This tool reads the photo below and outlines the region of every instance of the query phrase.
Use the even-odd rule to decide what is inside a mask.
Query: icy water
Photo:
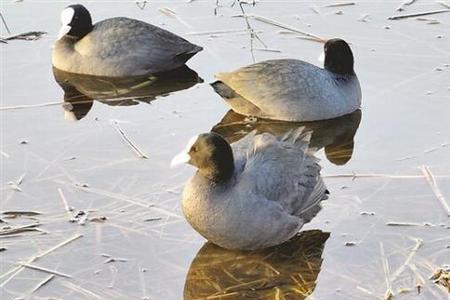
[[[1,299],[371,299],[384,299],[392,291],[393,299],[449,299],[447,289],[428,278],[437,270],[450,264],[450,219],[443,204],[450,202],[450,13],[387,21],[388,16],[445,9],[443,5],[430,1],[417,1],[400,12],[395,11],[402,1],[353,1],[356,5],[327,7],[336,1],[257,1],[256,6],[244,5],[245,12],[262,18],[248,20],[261,42],[254,38],[252,52],[249,32],[238,5],[231,6],[232,1],[197,1],[103,2],[83,1],[96,21],[113,16],[126,16],[146,21],[170,30],[206,48],[187,63],[190,68],[155,83],[148,78],[113,83],[74,77],[75,87],[62,89],[55,81],[51,64],[51,47],[59,29],[59,14],[69,1],[18,1],[4,0],[0,11],[13,34],[39,30],[49,33],[36,41],[12,40],[1,44],[1,226]],[[213,130],[223,134],[232,142],[253,129],[278,133],[300,124],[257,122],[233,114],[208,84],[216,73],[266,59],[291,57],[316,63],[323,45],[305,38],[293,28],[327,38],[340,37],[350,41],[355,57],[355,68],[362,84],[363,104],[361,110],[343,118],[303,125],[314,131],[312,143],[321,161],[323,175],[331,195],[316,218],[293,240],[282,246],[253,253],[227,251],[205,242],[186,222],[180,210],[182,184],[193,174],[193,168],[169,169],[169,162],[194,134]],[[282,28],[259,21],[268,19],[286,25]],[[136,145],[135,151],[124,140],[123,135]],[[68,75],[55,73],[61,83]],[[1,23],[1,37],[9,35]]]

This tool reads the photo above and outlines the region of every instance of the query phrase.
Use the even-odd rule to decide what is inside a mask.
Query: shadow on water
[[[330,234],[317,230],[311,230],[302,232],[284,244],[274,247],[262,250],[248,252],[227,250],[219,247],[211,243],[207,243],[200,249],[192,263],[188,272],[184,289],[184,299],[272,299],[304,299],[314,292],[318,275],[321,269],[323,248]]]
[[[354,143],[354,137],[359,127],[362,115],[361,109],[350,114],[337,118],[328,120],[309,122],[291,122],[263,119],[252,120],[252,119],[229,110],[219,123],[212,128],[212,131],[220,134],[225,137],[227,141],[231,143],[239,140],[255,129],[258,133],[262,133],[267,132],[277,136],[282,136],[290,130],[303,126],[309,131],[313,131],[310,144],[310,148],[316,151],[324,148],[327,159],[332,163],[339,165],[345,165],[351,158],[353,153]]]
[[[71,120],[79,120],[85,117],[93,106],[94,100],[113,106],[127,106],[136,105],[142,102],[149,103],[154,100],[159,96],[164,97],[171,93],[189,88],[203,81],[196,72],[186,66],[167,72],[145,76],[118,78],[92,76],[86,75],[69,73],[53,68],[53,72],[56,82],[60,85],[64,92],[64,100],[65,118]]]

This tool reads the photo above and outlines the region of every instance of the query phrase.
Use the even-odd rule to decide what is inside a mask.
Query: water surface
[[[357,5],[338,7],[322,7],[335,1],[258,1],[255,6],[245,5],[247,13],[264,17],[325,38],[340,37],[349,41],[355,55],[355,68],[363,88],[363,105],[359,114],[343,123],[338,120],[312,125],[317,135],[317,155],[321,160],[322,172],[331,195],[316,218],[304,228],[295,252],[286,248],[291,257],[277,256],[272,262],[259,255],[231,253],[210,245],[187,224],[180,210],[180,195],[184,182],[194,173],[191,167],[174,170],[168,167],[170,160],[193,135],[213,129],[236,138],[252,128],[282,130],[278,125],[255,125],[252,120],[240,119],[225,132],[219,125],[230,117],[227,106],[207,83],[212,81],[214,72],[227,71],[252,62],[275,58],[299,58],[315,64],[322,47],[320,43],[300,38],[300,34],[252,19],[250,24],[264,45],[254,38],[253,46],[239,7],[222,0],[220,8],[212,1],[166,1],[148,2],[142,10],[136,3],[124,1],[96,2],[82,1],[90,10],[95,20],[121,15],[143,20],[173,31],[204,47],[188,64],[204,81],[161,92],[149,101],[122,99],[115,106],[105,99],[130,96],[119,94],[128,84],[109,90],[116,95],[102,98],[91,85],[81,97],[89,103],[78,117],[66,117],[75,108],[63,104],[67,96],[54,79],[51,63],[51,47],[59,29],[59,14],[69,1],[3,1],[1,11],[13,34],[40,29],[49,33],[37,41],[12,41],[0,45],[2,66],[1,85],[1,211],[38,211],[39,215],[2,214],[3,226],[41,225],[34,230],[1,237],[1,291],[2,299],[183,299],[204,299],[208,293],[218,299],[240,299],[237,293],[258,299],[258,290],[271,299],[286,291],[311,299],[382,299],[390,288],[397,299],[448,299],[448,293],[429,279],[436,269],[450,263],[450,219],[422,172],[429,170],[446,201],[450,203],[450,27],[449,14],[430,15],[421,20],[415,18],[389,21],[399,4],[391,1],[354,1]],[[442,9],[442,5],[429,1],[417,1],[402,14]],[[35,291],[36,287],[49,278],[47,273],[18,266],[21,261],[71,276],[57,276]],[[121,131],[149,158],[143,160],[123,139]],[[292,274],[298,282],[284,280],[282,274]],[[284,259],[294,265],[285,270]],[[388,226],[393,223],[405,223],[410,226]],[[87,218],[76,214],[80,211],[88,213]],[[1,25],[1,36],[9,35]],[[439,20],[439,24],[428,24],[431,19]],[[64,201],[74,210],[67,212]],[[236,281],[242,284],[236,292]]]

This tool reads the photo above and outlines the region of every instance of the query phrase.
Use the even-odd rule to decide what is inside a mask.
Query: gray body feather
[[[356,75],[339,75],[300,60],[288,59],[280,59],[278,60],[270,60],[250,65],[229,73],[219,73],[215,75],[218,81],[212,84],[217,93],[223,97],[236,113],[264,118],[288,121],[310,121],[334,118],[353,112],[361,106],[361,88]]]
[[[319,174],[320,168],[315,158],[305,152],[307,148],[309,135],[301,134],[302,128],[290,133],[280,140],[270,134],[265,133],[260,135],[250,134],[232,145],[235,161],[235,172],[232,178],[226,182],[214,184],[198,173],[191,178],[186,185],[183,194],[182,206],[184,214],[191,225],[208,240],[224,248],[246,250],[260,249],[276,245],[285,242],[295,235],[319,210],[318,205],[321,201],[327,198],[325,186]]]
[[[95,24],[92,31],[78,41],[66,35],[55,43],[53,51],[52,60],[54,67],[67,72],[100,76],[120,77],[135,76],[168,71],[181,66],[191,57],[203,49],[170,32],[153,25],[137,20],[122,17],[118,17],[101,21]]]

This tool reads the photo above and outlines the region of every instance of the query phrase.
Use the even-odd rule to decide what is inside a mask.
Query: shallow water
[[[292,261],[299,269],[284,269],[283,259],[267,260],[256,254],[234,260],[239,254],[204,245],[205,241],[184,220],[180,208],[181,186],[194,171],[189,167],[176,170],[168,168],[170,160],[193,135],[213,129],[219,131],[222,119],[230,117],[227,106],[209,86],[215,72],[231,70],[253,61],[246,24],[238,7],[224,1],[217,9],[213,1],[167,1],[148,2],[142,10],[133,2],[85,2],[96,20],[119,15],[141,19],[166,28],[206,48],[187,63],[205,81],[150,101],[123,100],[110,106],[104,100],[91,102],[80,121],[68,121],[68,105],[63,105],[64,93],[53,77],[50,50],[59,28],[59,13],[68,2],[44,1],[2,2],[2,13],[13,34],[40,29],[49,33],[37,41],[12,41],[0,45],[2,66],[1,101],[1,211],[36,211],[41,215],[12,217],[2,214],[3,226],[29,225],[39,221],[38,231],[28,231],[1,236],[1,291],[2,299],[183,299],[202,299],[210,293],[214,299],[239,299],[238,293],[257,299],[261,297],[274,298],[287,291],[286,299],[298,299],[309,295],[309,299],[381,299],[391,285],[395,299],[448,299],[448,293],[429,279],[436,269],[450,263],[450,219],[423,174],[421,165],[429,168],[443,197],[450,204],[450,14],[446,13],[423,17],[439,20],[440,24],[428,24],[415,18],[388,21],[387,17],[395,14],[400,1],[354,1],[357,5],[324,8],[335,1],[258,1],[256,6],[244,5],[247,13],[262,16],[323,37],[341,37],[351,42],[363,91],[363,106],[356,127],[354,118],[349,122],[330,121],[312,126],[317,134],[317,156],[321,158],[322,172],[331,195],[316,218],[306,226],[298,241],[299,252],[291,252],[284,262]],[[255,39],[253,55],[256,61],[272,58],[295,57],[315,63],[322,47],[320,43],[299,38],[301,34],[285,34],[286,30],[251,19],[252,27],[270,51],[260,50],[265,47]],[[256,125],[250,120],[238,120],[238,124],[225,128],[231,140],[253,127],[283,130],[277,125]],[[50,277],[45,272],[17,267],[20,261],[57,271],[72,277],[57,276],[34,292],[35,287]],[[442,5],[429,1],[417,1],[402,13],[442,9]],[[122,139],[121,131],[149,158],[143,160]],[[78,223],[68,221],[79,211],[88,212],[87,221]],[[357,21],[363,14],[369,14],[368,22]],[[75,210],[67,213],[63,199]],[[295,273],[296,282],[282,279]],[[1,36],[9,35],[1,24]],[[410,226],[388,226],[392,222]],[[34,107],[45,102],[48,106]],[[319,7],[317,14],[311,6]]]

